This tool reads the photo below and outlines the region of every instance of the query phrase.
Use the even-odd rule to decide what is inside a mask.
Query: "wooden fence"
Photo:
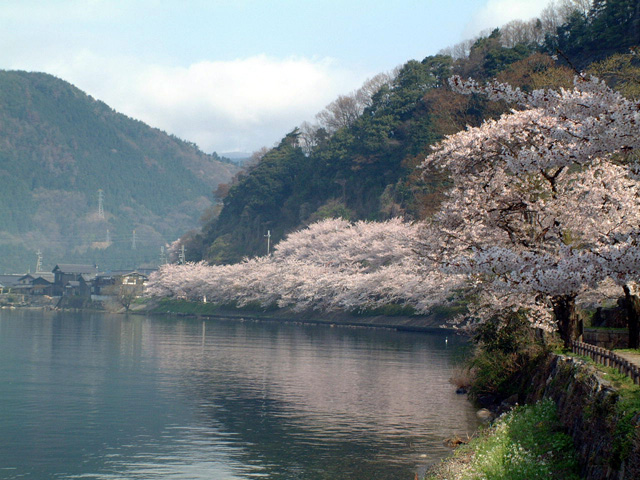
[[[640,367],[630,362],[624,358],[607,349],[582,342],[574,341],[572,344],[572,351],[579,355],[588,356],[597,363],[617,369],[620,373],[628,375],[636,385],[640,385]]]

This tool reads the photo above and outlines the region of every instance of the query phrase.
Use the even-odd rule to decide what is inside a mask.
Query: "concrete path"
[[[619,356],[640,367],[640,353],[630,353],[613,350],[613,352],[617,354]]]

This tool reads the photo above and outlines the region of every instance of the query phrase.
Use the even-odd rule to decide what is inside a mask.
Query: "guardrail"
[[[572,351],[579,355],[588,356],[597,363],[617,369],[619,373],[625,374],[631,378],[636,385],[640,385],[640,367],[630,362],[626,359],[607,349],[577,341],[572,341]]]

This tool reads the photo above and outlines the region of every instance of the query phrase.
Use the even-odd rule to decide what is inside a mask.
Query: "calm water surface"
[[[258,479],[413,479],[416,471],[448,454],[442,438],[472,431],[476,426],[475,413],[463,396],[456,396],[448,380],[462,341],[442,335],[413,334],[382,330],[338,328],[258,322],[181,320],[98,314],[0,310],[0,479]]]

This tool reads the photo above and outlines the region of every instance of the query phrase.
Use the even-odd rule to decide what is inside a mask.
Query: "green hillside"
[[[243,257],[266,254],[266,234],[270,231],[272,242],[278,242],[288,233],[325,217],[379,220],[401,215],[409,219],[424,218],[434,212],[448,179],[428,172],[424,179],[415,168],[429,152],[429,146],[443,137],[503,113],[506,106],[489,102],[475,96],[456,95],[446,84],[452,74],[484,81],[496,78],[525,89],[571,86],[577,68],[600,75],[629,95],[638,91],[638,58],[629,48],[640,44],[640,9],[636,0],[597,0],[588,11],[584,9],[584,2],[567,0],[561,10],[546,16],[564,20],[557,25],[542,18],[525,22],[515,21],[469,43],[467,47],[446,49],[442,54],[408,62],[386,79],[367,85],[353,95],[341,97],[318,116],[319,124],[302,126],[286,135],[279,145],[266,153],[259,162],[218,192],[224,203],[219,217],[208,222],[200,232],[183,237],[190,260],[204,259],[214,263],[236,262]],[[609,59],[597,65],[592,61]]]
[[[204,154],[193,145],[118,113],[69,84],[50,75],[17,71],[0,71],[0,272],[21,271],[35,267],[36,251],[42,251],[46,268],[61,262],[83,262],[96,263],[105,268],[125,268],[157,263],[161,247],[197,225],[199,218],[212,201],[211,193],[219,183],[229,181],[238,168],[214,155]],[[99,190],[102,190],[102,215],[99,214]]]

